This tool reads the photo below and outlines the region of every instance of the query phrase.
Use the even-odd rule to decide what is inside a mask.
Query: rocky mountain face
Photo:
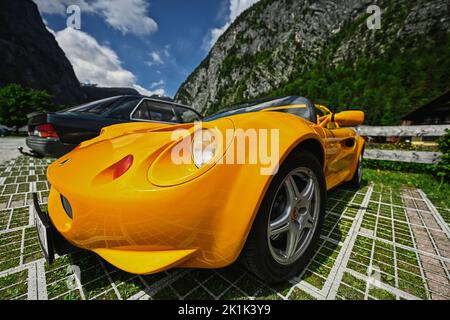
[[[450,48],[449,44],[450,18],[449,2],[445,0],[262,0],[241,15],[219,39],[206,58],[181,86],[175,98],[179,102],[190,105],[205,113],[211,113],[238,102],[263,96],[295,94],[310,97],[313,101],[325,104],[336,110],[351,108],[364,109],[368,115],[368,122],[386,124],[395,122],[408,111],[433,98],[449,88]],[[380,30],[369,30],[367,26],[368,5],[377,4],[382,9]]]
[[[45,90],[55,97],[55,103],[71,105],[83,101],[86,97],[82,91],[78,80],[69,61],[51,33],[46,29],[36,5],[30,0],[16,0],[12,1],[0,0],[0,86],[12,83],[20,84],[25,87]]]
[[[83,92],[86,96],[86,101],[93,101],[102,99],[115,96],[124,95],[139,95],[138,91],[132,88],[113,88],[107,87],[87,86],[82,86],[82,90]]]

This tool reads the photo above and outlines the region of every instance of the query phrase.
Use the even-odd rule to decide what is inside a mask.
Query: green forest
[[[335,111],[339,111],[347,109],[358,109],[366,112],[366,124],[379,125],[385,125],[398,124],[401,118],[414,109],[423,105],[442,94],[449,89],[450,51],[450,43],[448,34],[440,35],[434,40],[425,39],[420,47],[404,51],[400,45],[393,45],[383,56],[373,59],[361,57],[353,67],[350,62],[331,69],[327,64],[318,63],[305,73],[294,76],[290,82],[267,94],[272,96],[291,95],[301,95],[312,98],[315,102],[329,106]]]
[[[439,21],[435,21],[431,31],[425,34],[415,33],[400,38],[395,35],[404,23],[412,7],[416,2],[389,2],[382,18],[382,25],[395,31],[367,31],[366,22],[368,15],[364,15],[355,20],[327,42],[322,53],[315,59],[316,63],[309,63],[299,47],[293,59],[298,67],[290,76],[289,80],[255,98],[275,96],[298,95],[309,98],[316,103],[325,105],[335,112],[351,109],[363,110],[366,114],[366,125],[392,125],[399,124],[403,116],[436,98],[450,89],[450,35],[439,26]],[[241,77],[220,88],[213,104],[204,113],[211,114],[248,99],[246,93],[249,83],[257,80],[257,69],[271,71],[274,64],[278,63],[283,56],[274,56],[270,51],[262,51],[255,54],[238,54],[236,49],[247,39],[242,38],[228,53],[220,68],[220,79],[230,79],[234,70],[252,70],[247,73],[241,73]],[[356,37],[360,37],[360,41],[352,44],[357,46],[348,48],[347,56],[342,61],[334,62],[336,50],[343,44]]]

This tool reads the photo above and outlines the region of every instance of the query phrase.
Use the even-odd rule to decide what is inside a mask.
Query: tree
[[[17,130],[28,123],[27,114],[38,111],[55,111],[58,107],[52,103],[52,97],[46,91],[30,89],[26,89],[17,84],[10,84],[0,89],[0,123],[7,126],[16,128]]]
[[[435,166],[435,169],[438,177],[440,177],[441,181],[441,185],[450,178],[450,130],[446,130],[446,134],[439,139],[439,148],[443,155],[440,162]]]

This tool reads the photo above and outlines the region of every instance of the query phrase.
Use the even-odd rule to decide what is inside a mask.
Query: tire
[[[352,189],[358,189],[360,188],[362,183],[363,169],[363,154],[361,151],[361,155],[360,153],[359,158],[357,168],[352,179],[345,184],[348,187]]]
[[[240,257],[241,263],[256,276],[268,283],[277,283],[287,280],[300,273],[312,256],[324,221],[327,194],[324,174],[320,163],[314,155],[304,149],[299,153],[293,154],[284,162],[275,176],[264,197]],[[298,196],[291,197],[294,193]],[[298,237],[296,241],[292,240]]]

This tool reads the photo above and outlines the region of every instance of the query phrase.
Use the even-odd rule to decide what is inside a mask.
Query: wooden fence
[[[425,126],[393,126],[379,127],[363,126],[356,128],[360,135],[367,137],[429,137],[431,136],[436,137],[443,136],[447,130],[450,130],[450,125],[429,125]],[[365,149],[365,159],[380,160],[421,163],[428,164],[433,164],[439,162],[443,153],[437,152],[411,151],[393,150],[369,149]]]

